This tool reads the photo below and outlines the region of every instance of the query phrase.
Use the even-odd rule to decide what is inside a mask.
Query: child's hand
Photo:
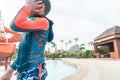
[[[35,13],[39,12],[39,10],[40,6],[39,6],[42,2],[42,0],[26,0],[26,4],[31,10],[32,11],[37,12]]]

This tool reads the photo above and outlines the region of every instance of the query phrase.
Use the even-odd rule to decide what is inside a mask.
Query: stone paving
[[[63,61],[65,61],[69,63],[76,64],[78,68],[77,72],[76,72],[73,74],[62,80],[120,80],[120,60],[118,59],[73,59],[67,58],[69,59],[63,59]],[[82,67],[82,71],[79,70],[79,67]]]
[[[61,80],[120,80],[120,60],[118,59],[82,59],[66,58],[61,59],[65,62],[70,63],[68,64],[76,65],[77,69],[77,71],[69,76]],[[4,73],[5,69],[4,66],[0,66],[0,76]],[[12,80],[14,80],[13,78]]]

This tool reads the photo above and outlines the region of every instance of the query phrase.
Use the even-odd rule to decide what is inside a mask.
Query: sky
[[[78,43],[81,44],[83,43],[86,44],[90,42],[95,40],[94,39],[107,29],[116,26],[120,26],[120,0],[51,0],[52,7],[50,13],[46,16],[50,19],[54,21],[53,32],[54,30],[54,39],[53,41],[58,44],[58,48],[60,48],[61,47],[60,42],[62,40],[64,40],[64,42],[68,42],[70,39],[74,44],[75,40],[73,39],[78,38]],[[2,12],[2,17],[4,20],[4,22],[5,26],[9,27],[9,25],[12,20],[20,8],[25,4],[25,0],[0,0],[0,9]]]

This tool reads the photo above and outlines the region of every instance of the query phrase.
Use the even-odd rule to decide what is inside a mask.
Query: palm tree
[[[77,52],[79,52],[79,45],[77,45],[77,41],[79,40],[77,37],[75,38],[74,39],[76,43],[77,48]]]
[[[91,41],[87,44],[91,47],[91,51],[92,50],[93,44],[93,42]]]
[[[60,42],[63,43],[64,41],[62,38]]]
[[[50,53],[51,49],[50,48],[50,43],[47,43],[48,48],[47,46],[48,49],[48,53]]]
[[[76,44],[77,44],[77,41],[80,39],[78,38],[73,39],[76,41]]]
[[[70,40],[69,39],[68,43],[71,48],[71,45],[72,41]]]
[[[85,44],[80,44],[80,48],[79,48],[81,52],[82,50],[82,53],[85,49]]]
[[[56,53],[57,51],[57,45],[53,42],[51,42],[52,46],[55,50]]]
[[[66,41],[65,44],[65,45],[67,51],[67,47],[68,43]]]
[[[60,42],[61,42],[61,45],[63,51],[63,44],[64,40],[62,38]]]
[[[71,44],[72,42],[70,39],[68,43]]]

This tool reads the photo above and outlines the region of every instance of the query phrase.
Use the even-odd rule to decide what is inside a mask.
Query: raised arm
[[[30,15],[30,10],[28,6],[24,6],[18,13],[17,15],[14,19],[11,24],[11,29],[18,32],[32,31],[39,30],[48,30],[49,26],[49,23],[47,19],[45,18],[38,18],[40,17],[33,19],[35,20],[30,21],[32,20],[28,20],[28,18]]]

